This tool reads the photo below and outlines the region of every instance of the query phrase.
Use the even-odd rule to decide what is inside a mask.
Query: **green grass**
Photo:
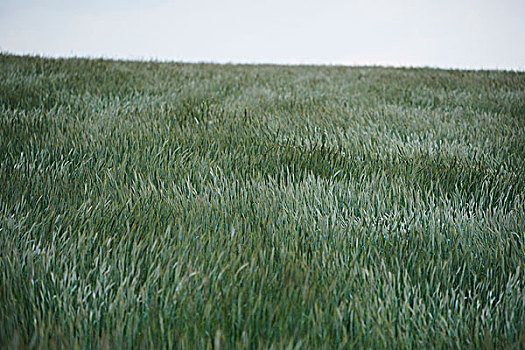
[[[162,63],[20,57],[2,54],[0,62],[0,348],[34,347],[129,348],[147,347],[206,348],[525,348],[525,73],[511,72],[357,67],[257,66]]]

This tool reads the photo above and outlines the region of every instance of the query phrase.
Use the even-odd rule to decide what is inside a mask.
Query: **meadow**
[[[50,59],[0,54],[0,348],[251,348],[288,349],[337,348],[525,348],[525,73],[509,71],[462,71],[416,68],[188,64],[80,59]]]

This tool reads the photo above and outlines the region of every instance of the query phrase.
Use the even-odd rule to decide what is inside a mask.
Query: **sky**
[[[256,0],[114,0],[0,0],[0,51],[17,54],[28,54],[67,58],[71,56],[193,62],[363,65],[420,66],[448,68],[525,70],[525,0],[418,0]]]

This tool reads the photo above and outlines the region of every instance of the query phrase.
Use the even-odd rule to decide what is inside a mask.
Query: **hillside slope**
[[[508,72],[340,67],[241,66],[67,59],[58,60],[0,55],[0,347],[178,347],[275,348],[402,347],[525,347],[525,73]]]

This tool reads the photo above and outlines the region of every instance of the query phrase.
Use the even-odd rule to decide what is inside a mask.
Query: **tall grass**
[[[193,65],[189,64],[19,57],[3,54],[0,63],[0,347],[172,348],[525,348],[525,73],[509,72],[374,68]]]

